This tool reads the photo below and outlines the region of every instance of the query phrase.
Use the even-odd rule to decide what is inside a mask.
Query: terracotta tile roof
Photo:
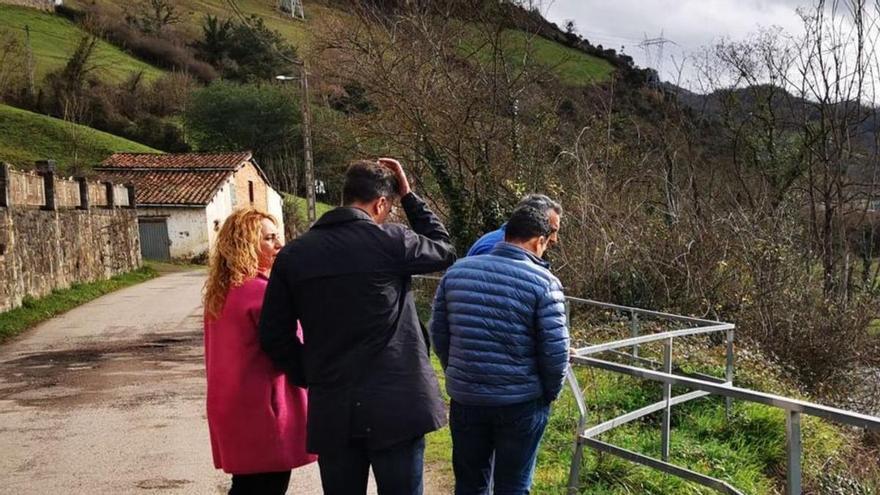
[[[153,169],[222,169],[235,170],[244,162],[252,159],[252,152],[243,152],[211,153],[178,153],[174,154],[138,153],[115,153],[101,163],[100,168]]]
[[[117,170],[97,169],[100,176],[115,183],[133,183],[135,187],[135,200],[138,205],[174,205],[181,206],[186,205],[199,206],[208,204],[233,170],[187,170],[183,171],[171,170]]]

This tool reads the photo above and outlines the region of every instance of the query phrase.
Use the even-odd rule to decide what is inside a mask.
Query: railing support
[[[671,420],[671,406],[672,387],[671,383],[663,383],[663,399],[666,404],[663,411],[661,437],[661,457],[664,462],[669,462]],[[672,374],[672,361],[673,339],[670,338],[664,342],[663,364],[664,366],[664,373]]]
[[[786,418],[786,432],[787,442],[786,446],[787,456],[787,472],[786,495],[801,495],[802,491],[801,486],[802,475],[801,464],[802,448],[801,425],[801,416],[799,412],[789,411]]]
[[[640,326],[637,312],[633,311],[631,313],[631,337],[635,338],[640,336]],[[632,357],[639,357],[639,344],[634,344],[632,347]]]
[[[734,329],[729,329],[726,333],[726,364],[725,375],[726,381],[732,385],[734,380],[734,362],[735,358],[734,339]],[[725,397],[725,411],[727,420],[730,421],[732,408],[733,399],[730,397]]]

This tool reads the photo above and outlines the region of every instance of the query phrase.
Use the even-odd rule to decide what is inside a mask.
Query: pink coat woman
[[[260,348],[257,327],[268,279],[259,275],[240,286],[230,289],[222,312],[216,320],[210,319],[206,322],[205,347],[208,385],[207,400],[208,421],[215,467],[234,474],[285,471],[313,462],[317,458],[305,451],[307,402],[305,390],[289,385],[283,372],[278,370]]]
[[[307,392],[289,384],[283,372],[276,368],[261,348],[258,332],[258,325],[270,269],[282,245],[274,217],[251,207],[234,211],[224,222],[216,239],[205,289],[205,353],[207,377],[207,417],[215,467],[233,475],[229,495],[282,495],[287,491],[291,470],[317,459],[306,452]]]

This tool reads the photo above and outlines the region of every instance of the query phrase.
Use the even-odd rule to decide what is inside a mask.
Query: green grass
[[[16,34],[24,43],[25,37],[25,25],[30,28],[31,42],[35,63],[35,78],[38,85],[47,73],[63,67],[81,39],[87,33],[70,21],[58,15],[33,9],[6,5],[0,5],[0,30],[7,30]],[[133,57],[120,49],[104,41],[99,41],[92,63],[96,66],[96,73],[101,79],[120,82],[133,73],[143,72],[148,80],[154,80],[164,73],[157,68]]]
[[[0,104],[0,161],[6,161],[24,167],[31,166],[36,159],[55,159],[62,171],[75,164],[87,167],[95,165],[114,152],[120,151],[139,152],[159,152],[150,147],[84,126]]]
[[[614,68],[608,61],[546,39],[516,30],[505,30],[501,36],[501,43],[505,52],[505,59],[514,67],[521,67],[524,59],[528,55],[532,62],[553,71],[564,84],[571,86],[584,86],[601,82],[609,78]],[[480,47],[474,39],[462,43],[461,51],[466,54],[473,53],[476,58],[484,63],[489,62],[492,54],[490,46]]]
[[[157,276],[157,271],[147,265],[141,268],[128,273],[92,283],[76,284],[67,289],[58,290],[45,297],[37,299],[31,298],[25,298],[22,306],[0,314],[0,343],[39,323],[113,291],[149,280]]]
[[[875,336],[880,336],[880,319],[873,319],[868,326],[868,331],[870,335]]]
[[[307,206],[306,199],[286,193],[283,193],[284,202],[289,204],[292,203],[295,207],[297,212],[305,216],[307,211]],[[325,213],[335,208],[336,206],[320,202],[316,202],[316,214],[318,219]]]

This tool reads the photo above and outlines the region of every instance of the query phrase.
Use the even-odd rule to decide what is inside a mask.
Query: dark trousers
[[[364,495],[367,490],[369,470],[371,466],[379,495],[421,495],[423,491],[423,467],[425,440],[423,436],[404,442],[382,450],[369,450],[363,442],[355,441],[347,448],[332,452],[322,452],[318,459],[324,495]]]
[[[284,471],[282,472],[261,473],[241,475],[233,475],[229,495],[283,495],[286,493],[291,475],[291,471]]]
[[[548,421],[549,407],[542,398],[524,403],[505,406],[467,406],[452,401],[450,408],[450,427],[453,444],[453,466],[455,477],[455,495],[482,495],[487,493],[491,473],[495,494],[516,495],[529,493],[539,444]],[[494,451],[494,473],[492,469],[492,457]]]

